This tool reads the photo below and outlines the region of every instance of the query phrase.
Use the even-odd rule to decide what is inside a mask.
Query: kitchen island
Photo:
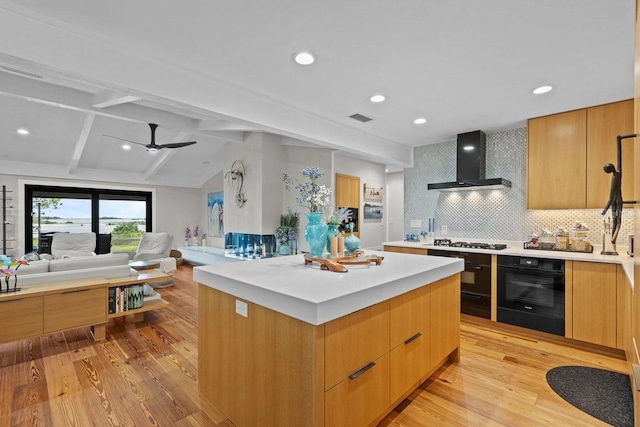
[[[461,260],[455,259],[375,252],[385,258],[381,265],[351,266],[346,274],[321,270],[317,264],[304,265],[303,255],[280,257],[256,261],[194,268],[194,278],[199,284],[199,385],[202,406],[209,415],[222,413],[238,427],[257,426],[365,426],[375,424],[449,359],[455,361],[459,360],[459,305]]]

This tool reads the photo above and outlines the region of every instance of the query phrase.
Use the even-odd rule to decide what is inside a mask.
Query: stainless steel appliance
[[[565,332],[564,320],[565,316],[565,260],[498,255],[497,266],[497,321],[563,336]]]
[[[462,252],[447,250],[438,250],[428,249],[428,255],[462,258],[465,262],[465,269],[461,273],[461,312],[467,314],[490,319],[491,317],[491,254]]]

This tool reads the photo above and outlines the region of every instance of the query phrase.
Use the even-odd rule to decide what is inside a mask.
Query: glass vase
[[[359,249],[361,246],[361,242],[359,238],[353,234],[353,230],[352,229],[349,236],[345,238],[344,243],[345,249],[348,253],[352,253]]]
[[[327,234],[326,251],[330,253],[331,251],[330,245],[330,241],[331,237],[334,237],[338,226],[337,224],[327,224]]]
[[[280,245],[278,250],[278,254],[281,255],[290,255],[291,253],[291,247],[289,242],[288,241],[286,242],[280,242]]]
[[[307,215],[308,223],[305,229],[305,238],[309,246],[310,255],[313,257],[321,257],[326,246],[327,240],[327,224],[322,221],[322,212],[311,212],[306,214]]]

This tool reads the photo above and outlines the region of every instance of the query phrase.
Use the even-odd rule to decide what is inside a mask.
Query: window
[[[57,232],[95,232],[98,237],[96,245],[96,253],[120,252],[135,252],[142,233],[151,230],[152,222],[151,192],[85,188],[33,185],[25,185],[25,248],[27,252],[37,250],[41,253],[50,253],[51,236]]]

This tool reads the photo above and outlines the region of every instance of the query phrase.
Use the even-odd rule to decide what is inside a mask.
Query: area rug
[[[579,366],[561,366],[549,370],[546,375],[547,382],[554,391],[566,401],[581,410],[602,421],[617,427],[634,427],[633,398],[630,377],[627,375],[608,370]]]

